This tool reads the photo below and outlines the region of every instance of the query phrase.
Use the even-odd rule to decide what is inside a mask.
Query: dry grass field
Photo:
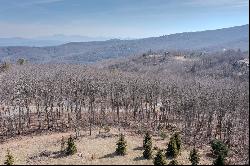
[[[128,144],[127,151],[127,155],[123,156],[116,156],[115,152],[116,146],[116,142],[118,139],[119,130],[113,129],[107,134],[99,134],[96,129],[90,137],[87,132],[81,134],[82,136],[75,141],[77,148],[77,154],[70,156],[60,156],[60,149],[62,136],[69,137],[72,133],[54,133],[38,136],[24,136],[10,140],[0,145],[0,164],[4,163],[7,148],[9,148],[15,159],[15,164],[35,165],[38,164],[44,165],[49,164],[57,164],[66,165],[70,164],[93,165],[116,165],[120,164],[123,165],[127,164],[134,165],[152,165],[154,160],[147,160],[142,157],[143,152],[142,147],[143,136],[137,135],[130,132],[123,132],[126,136],[126,140]],[[178,156],[177,161],[181,164],[189,165],[191,164],[188,159],[190,148],[183,147],[180,156]],[[204,149],[199,149],[200,154],[201,158],[200,164],[212,164],[212,159],[209,157],[207,155],[210,149],[208,147]],[[155,136],[153,139],[153,147],[157,147],[161,149],[165,149],[168,141],[169,137],[163,140],[159,137]],[[168,159],[167,163],[171,161]],[[156,150],[153,152],[156,153]]]

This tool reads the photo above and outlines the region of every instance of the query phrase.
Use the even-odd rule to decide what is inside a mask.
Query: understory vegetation
[[[152,149],[152,145],[155,143],[152,138],[151,134],[146,131],[142,144],[143,149],[141,151],[143,157],[144,158],[140,160],[148,160],[152,159],[154,165],[169,165],[179,165],[178,161],[177,156],[181,156],[181,149],[176,147],[180,147],[182,141],[178,133],[175,133],[171,136],[167,149],[162,149],[159,147]],[[67,147],[64,146],[66,142],[63,136],[59,145],[58,143],[57,146],[61,146],[61,150],[57,152],[50,152],[46,150],[40,153],[40,156],[43,155],[49,158],[51,154],[57,154],[59,158],[75,155],[77,152],[77,147],[75,141],[80,141],[74,135],[70,135],[67,140]],[[228,151],[227,145],[216,139],[211,142],[210,148],[214,156],[210,156],[210,160],[212,160],[214,165],[222,165],[231,164],[226,159]],[[131,153],[131,147],[127,147],[127,142],[125,134],[119,134],[118,139],[116,143],[115,155],[122,157]],[[200,157],[197,149],[193,148],[190,152],[189,159],[192,165],[199,165]],[[11,153],[9,149],[7,149],[7,153],[6,155],[4,165],[11,165],[15,164],[14,156]],[[174,146],[175,146],[178,153],[169,150]],[[91,154],[91,160],[96,160],[95,154]],[[103,157],[113,157],[109,154]],[[102,149],[99,147],[100,151]],[[168,155],[164,155],[164,153],[167,154]],[[29,158],[34,158],[33,156]]]

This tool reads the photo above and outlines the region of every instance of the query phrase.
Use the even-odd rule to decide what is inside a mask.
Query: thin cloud
[[[19,8],[24,8],[31,7],[35,5],[50,4],[60,2],[66,1],[64,0],[26,0],[21,2],[17,0],[13,0],[8,3],[4,4],[5,3],[4,1],[2,6],[0,6],[0,13],[4,14],[5,11],[18,9]]]
[[[33,1],[32,4],[47,4],[54,3],[62,1],[66,1],[64,0],[35,0],[37,1]]]
[[[17,6],[22,7],[27,7],[35,5],[48,4],[50,4],[64,1],[66,0],[27,0],[21,3],[17,3]]]
[[[249,5],[249,1],[247,0],[189,0],[184,3],[184,4],[192,6],[199,6],[204,7],[204,6],[225,7],[225,6],[230,7],[248,7]]]

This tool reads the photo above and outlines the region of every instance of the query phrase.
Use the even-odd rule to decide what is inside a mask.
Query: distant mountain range
[[[188,32],[162,36],[158,37],[145,38],[141,39],[127,40],[114,39],[102,41],[80,42],[72,42],[56,46],[38,47],[11,46],[5,47],[0,47],[0,60],[14,61],[19,58],[24,58],[34,63],[90,63],[105,59],[119,57],[124,57],[132,55],[140,54],[149,50],[155,51],[164,49],[169,51],[174,50],[188,50],[211,51],[217,51],[225,49],[234,49],[249,50],[249,24],[245,25],[215,30],[210,30],[198,32]],[[61,38],[60,34],[57,38]]]
[[[111,37],[92,37],[76,35],[72,35],[54,34],[56,35],[48,36],[43,36],[31,38],[11,37],[13,38],[1,38],[0,36],[0,46],[26,46],[37,47],[52,46],[59,45],[71,42],[79,42],[98,41],[103,41],[111,39]]]

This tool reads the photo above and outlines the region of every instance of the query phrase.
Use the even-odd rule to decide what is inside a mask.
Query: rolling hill
[[[19,58],[24,58],[34,63],[91,63],[110,58],[123,57],[140,54],[150,49],[154,51],[163,49],[170,50],[183,50],[216,51],[224,49],[235,49],[248,50],[249,38],[249,24],[245,25],[228,28],[195,32],[190,32],[180,33],[156,37],[132,40],[124,40],[114,39],[103,41],[81,42],[73,42],[57,46],[41,47],[10,46],[8,47],[0,47],[0,61],[14,61]]]

